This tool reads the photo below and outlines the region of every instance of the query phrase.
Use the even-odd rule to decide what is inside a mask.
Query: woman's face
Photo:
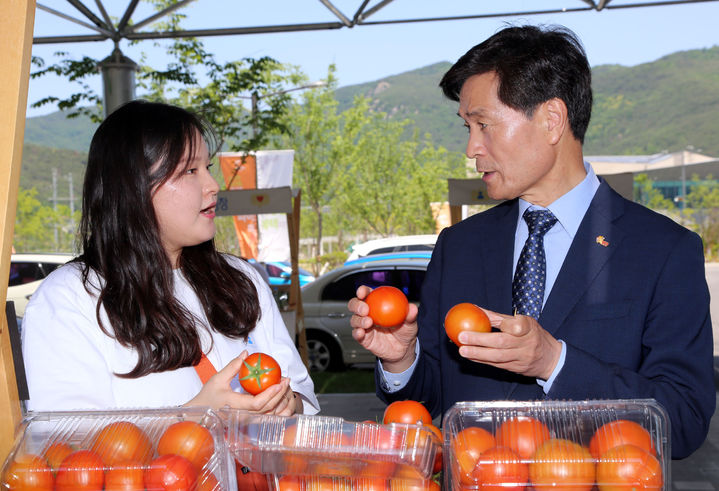
[[[214,222],[216,199],[220,187],[209,171],[211,165],[207,145],[198,132],[194,143],[194,155],[189,155],[189,147],[172,176],[165,182],[154,189],[152,198],[154,209],[159,225],[160,238],[171,263],[176,266],[182,248],[200,244],[213,238],[216,231]]]

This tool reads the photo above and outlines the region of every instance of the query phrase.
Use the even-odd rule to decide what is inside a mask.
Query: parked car
[[[74,258],[73,254],[52,253],[44,254],[16,253],[11,255],[11,265],[6,299],[14,302],[15,311],[18,318],[22,318],[27,304],[31,296],[45,277],[58,267]]]
[[[264,263],[270,278],[270,285],[289,285],[292,270],[290,262],[284,261],[272,261]],[[298,268],[299,280],[300,286],[303,286],[315,280],[315,276],[308,271],[302,268]]]
[[[390,237],[372,240],[352,246],[352,251],[347,260],[352,260],[371,255],[411,251],[432,251],[436,242],[437,235],[411,235],[407,236]]]
[[[394,286],[402,290],[407,296],[410,302],[418,303],[429,257],[393,257],[389,254],[384,259],[356,262],[328,272],[302,288],[302,299],[310,370],[320,371],[340,369],[346,365],[361,363],[372,363],[375,359],[374,355],[362,347],[353,339],[350,323],[351,315],[346,305],[355,294],[358,287],[363,284],[373,288],[384,285]]]
[[[399,252],[384,254],[379,254],[360,257],[359,258],[345,261],[344,266],[349,265],[362,263],[380,260],[389,259],[416,258],[420,258],[431,259],[432,251],[415,251],[411,252]]]

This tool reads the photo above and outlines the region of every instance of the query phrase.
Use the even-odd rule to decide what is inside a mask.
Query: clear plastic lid
[[[439,440],[430,430],[420,425],[397,424],[383,425],[371,422],[349,422],[337,417],[300,415],[291,417],[268,415],[257,415],[235,410],[221,410],[220,415],[225,421],[229,451],[240,462],[255,471],[268,474],[287,474],[299,476],[398,479],[421,481],[431,477],[435,456],[441,449]]]
[[[597,486],[599,490],[666,489],[670,479],[670,459],[669,422],[665,410],[653,399],[635,400],[497,402],[461,402],[452,407],[444,416],[443,428],[445,456],[444,479],[446,489],[456,490],[511,491],[530,487],[537,491],[590,490]]]
[[[84,489],[170,489],[191,489],[199,491],[216,491],[234,489],[236,485],[233,461],[229,459],[225,442],[222,421],[210,409],[198,408],[49,412],[30,412],[22,421],[15,444],[3,466],[0,489],[56,489],[60,491],[74,489],[85,483]]]

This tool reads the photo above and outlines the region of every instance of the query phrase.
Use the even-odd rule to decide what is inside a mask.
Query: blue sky
[[[454,61],[471,47],[495,32],[508,22],[515,24],[562,24],[575,31],[583,41],[591,65],[616,64],[631,66],[652,61],[673,52],[719,45],[719,30],[715,27],[719,14],[719,1],[685,5],[592,11],[551,15],[368,26],[321,31],[215,37],[203,38],[206,48],[222,61],[251,57],[270,56],[280,61],[297,65],[313,80],[324,78],[330,63],[336,64],[340,86],[369,82],[441,61]],[[318,0],[196,0],[181,10],[189,16],[184,26],[189,29],[338,21]],[[498,12],[498,8],[476,6],[493,4],[474,0],[395,0],[369,20],[420,18]],[[33,53],[51,63],[52,53],[62,50],[77,56],[87,55],[100,59],[109,55],[113,47],[111,41],[33,46]],[[90,34],[89,30],[38,9],[35,25],[35,36]],[[493,2],[505,11],[525,11],[538,9],[577,8],[585,5],[579,0],[501,0]],[[50,95],[64,97],[76,88],[63,79],[48,76],[30,82],[28,103]],[[138,61],[145,52],[151,64],[164,66],[163,51],[153,47],[151,40],[132,47],[124,41],[119,45],[125,55]],[[350,19],[362,0],[332,0],[333,4]],[[104,0],[108,13],[119,19],[128,0]],[[39,2],[78,18],[79,14],[70,5],[40,0]],[[132,19],[139,21],[153,13],[141,5]],[[54,106],[28,110],[29,117],[54,111]],[[90,85],[101,94],[101,80],[99,74]],[[84,0],[84,4],[98,12],[93,1]],[[618,5],[630,0],[614,0],[611,4]]]

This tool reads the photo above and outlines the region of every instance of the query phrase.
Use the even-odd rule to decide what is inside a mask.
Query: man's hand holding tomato
[[[352,335],[361,345],[382,360],[383,368],[389,372],[398,373],[403,371],[410,367],[415,357],[415,347],[417,335],[417,306],[411,303],[405,320],[400,326],[388,328],[377,326],[369,316],[369,305],[364,301],[372,290],[366,286],[361,286],[357,289],[356,297],[349,301],[348,308],[353,314],[350,322],[353,329]]]
[[[459,341],[464,345],[459,348],[459,354],[470,360],[504,369],[516,373],[531,377],[547,380],[551,375],[558,362],[562,348],[561,343],[539,325],[534,318],[522,315],[513,316],[496,313],[483,308],[489,319],[491,326],[500,330],[486,333],[465,331],[459,334]]]
[[[266,414],[275,414],[287,416],[303,412],[302,399],[291,390],[289,378],[282,377],[278,383],[268,387],[257,395],[234,392],[230,385],[232,381],[238,374],[245,360],[248,356],[248,351],[243,351],[239,356],[228,363],[225,367],[210,378],[197,395],[185,405],[190,406],[208,406],[214,409],[225,407],[245,410],[250,412]]]

